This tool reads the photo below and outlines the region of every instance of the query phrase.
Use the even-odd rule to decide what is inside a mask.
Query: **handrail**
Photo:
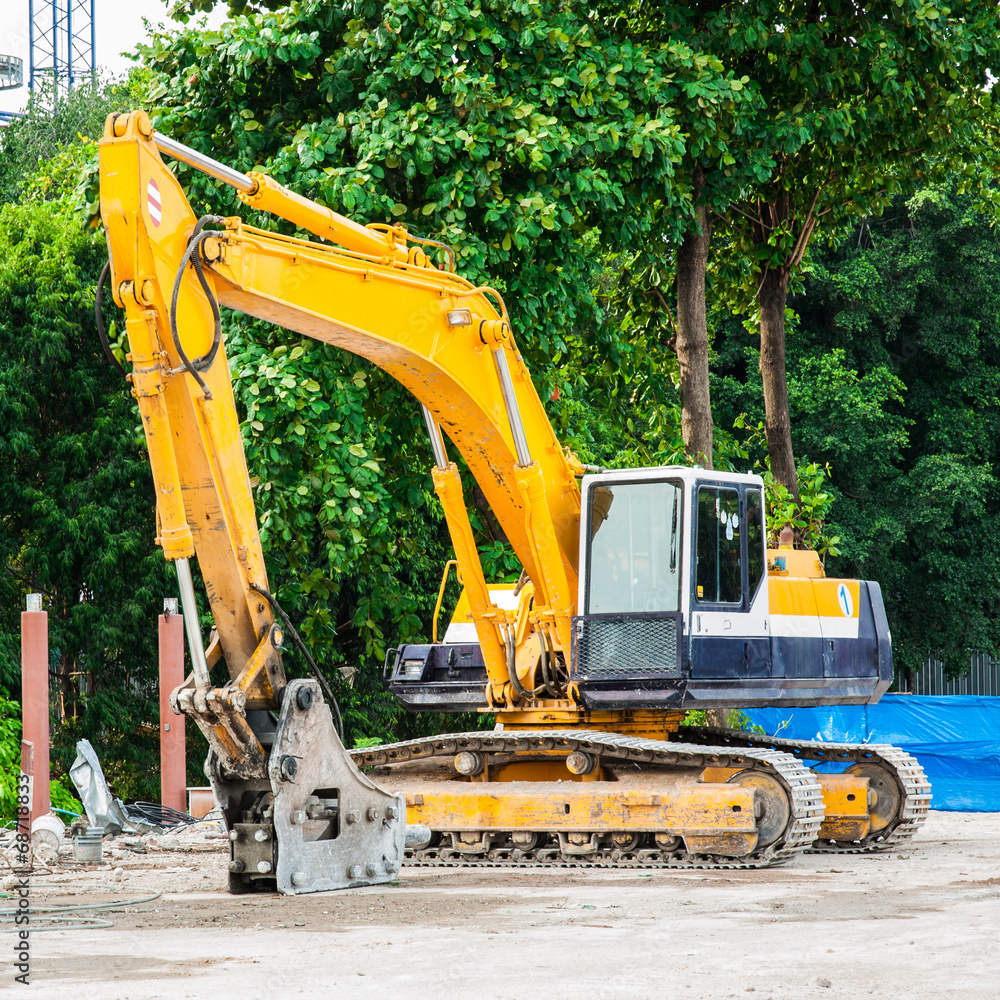
[[[449,572],[452,566],[457,567],[458,561],[453,559],[446,562],[443,573],[435,607],[432,628],[432,640],[435,645],[438,641],[438,621]]]

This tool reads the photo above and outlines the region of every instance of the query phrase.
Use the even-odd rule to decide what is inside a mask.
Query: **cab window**
[[[748,577],[749,597],[752,603],[763,576],[765,564],[764,545],[764,534],[762,500],[759,489],[746,489],[745,496],[746,526],[748,550]]]
[[[591,538],[588,565],[587,614],[624,613],[628,612],[669,613],[679,611],[682,489],[679,483],[667,481],[603,484],[591,490]]]
[[[745,530],[740,518],[739,491],[733,488],[699,486],[697,497],[696,592],[697,600],[703,604],[740,604],[742,600],[742,543],[741,532]]]

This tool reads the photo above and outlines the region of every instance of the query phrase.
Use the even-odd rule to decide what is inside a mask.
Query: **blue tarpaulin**
[[[937,810],[1000,812],[1000,697],[950,696],[922,696],[887,694],[876,705],[834,706],[803,708],[750,709],[746,714],[769,734],[795,739],[840,742],[889,743],[906,750],[918,759],[933,787],[932,807]]]

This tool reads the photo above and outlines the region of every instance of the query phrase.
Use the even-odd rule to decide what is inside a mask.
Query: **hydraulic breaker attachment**
[[[227,775],[213,751],[205,768],[225,817],[231,843],[229,889],[235,893],[276,887],[280,893],[294,894],[384,883],[394,878],[402,865],[406,827],[404,796],[384,792],[357,769],[341,743],[317,681],[298,679],[286,686],[267,764],[267,779],[248,779]]]

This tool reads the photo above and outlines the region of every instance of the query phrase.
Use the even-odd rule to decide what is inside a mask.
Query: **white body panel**
[[[452,622],[448,626],[442,640],[442,644],[477,644],[479,640],[475,624],[471,622]],[[503,610],[516,611],[519,599],[512,589],[488,589],[489,597],[493,604]]]

